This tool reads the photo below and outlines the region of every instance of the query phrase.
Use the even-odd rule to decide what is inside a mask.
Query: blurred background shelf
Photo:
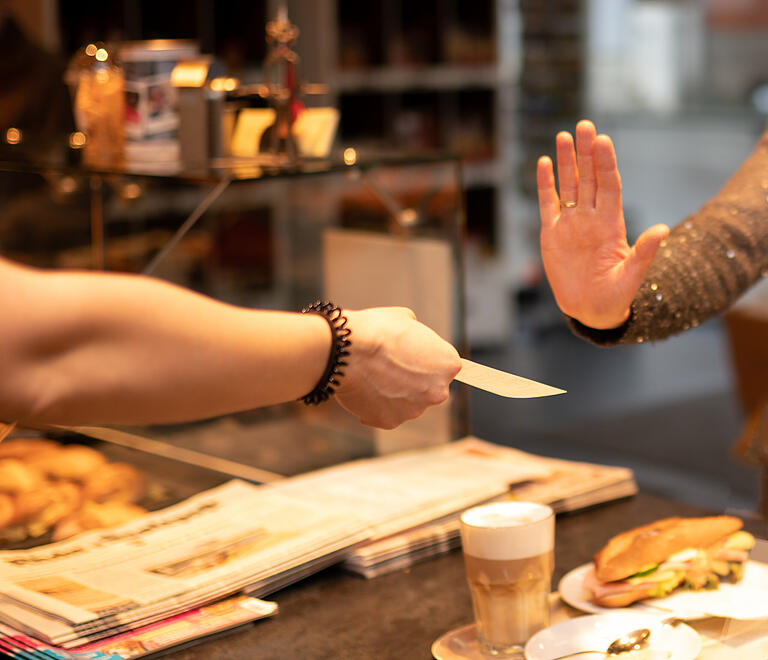
[[[514,406],[473,393],[473,432],[486,439],[573,458],[615,460],[636,465],[641,485],[677,496],[741,506],[755,497],[756,486],[750,466],[739,465],[729,452],[744,419],[733,389],[732,367],[723,326],[715,320],[665,344],[601,351],[570,336],[548,290],[538,256],[538,217],[533,170],[539,154],[553,154],[555,134],[587,116],[614,139],[622,173],[625,214],[631,239],[656,222],[676,223],[714,194],[751,149],[768,114],[768,13],[764,0],[496,0],[370,0],[288,0],[289,17],[302,29],[298,45],[305,80],[329,84],[328,94],[305,99],[309,104],[332,105],[342,110],[338,146],[356,148],[361,153],[404,148],[444,149],[461,157],[467,239],[464,249],[467,329],[470,345],[477,359],[570,390],[561,400]],[[90,39],[194,38],[246,84],[262,81],[264,23],[276,13],[277,0],[255,0],[247,5],[201,0],[159,3],[125,0],[96,5],[68,0],[10,1],[39,43],[66,58]],[[243,281],[262,291],[252,299],[256,304],[288,303],[288,298],[265,293],[284,262],[253,246],[283,241],[276,232],[294,212],[341,213],[347,228],[382,221],[369,193],[354,192],[332,206],[318,184],[308,204],[292,210],[250,192],[251,217],[223,208],[216,250],[198,236],[184,249],[212,254],[219,273],[214,292],[226,299]],[[157,235],[133,236],[152,204],[177,223],[195,193],[180,191],[132,201],[117,195],[109,202],[115,218],[112,252],[117,267],[135,268],[135,252],[153,248]],[[43,248],[64,248],[70,264],[88,257],[77,249],[89,238],[76,204],[88,204],[85,190],[65,200],[48,237],[30,223],[21,233]],[[202,277],[189,261],[175,264],[180,274]],[[664,447],[670,463],[661,467],[653,456]],[[404,183],[403,200],[412,198]]]

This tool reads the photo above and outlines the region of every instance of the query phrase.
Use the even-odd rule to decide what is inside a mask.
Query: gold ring
[[[577,206],[577,202],[575,201],[562,201],[561,199],[560,203],[560,207],[563,208],[572,208]]]

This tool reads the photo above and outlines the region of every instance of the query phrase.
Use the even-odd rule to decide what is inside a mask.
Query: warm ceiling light
[[[97,53],[98,49],[96,45],[94,44],[88,44],[85,48],[85,53],[89,56],[93,56]]]
[[[415,224],[418,220],[418,215],[417,211],[411,208],[404,208],[400,213],[398,219],[402,226],[411,226]]]
[[[210,88],[214,91],[219,92],[228,91],[232,91],[236,89],[239,81],[235,78],[225,78],[221,77],[213,79],[210,83]]]
[[[121,188],[120,193],[121,198],[127,201],[138,199],[142,194],[142,190],[141,186],[135,183],[128,183]]]
[[[103,48],[100,48],[96,50],[95,55],[96,60],[101,61],[99,62],[104,62],[108,59],[109,55],[107,50]]]
[[[78,182],[74,177],[70,176],[64,176],[59,180],[58,185],[58,191],[63,194],[68,195],[72,194],[77,190],[78,186]]]
[[[182,61],[176,64],[171,73],[171,84],[176,87],[203,87],[208,76],[210,63],[208,59],[202,58],[195,60]]]
[[[21,131],[17,128],[8,128],[5,136],[7,144],[19,144],[22,140],[22,135]]]
[[[356,149],[349,147],[344,150],[343,155],[343,159],[345,164],[350,166],[356,163],[357,158]]]
[[[69,139],[69,143],[71,148],[79,149],[85,145],[86,141],[86,135],[82,132],[76,131],[71,133]]]

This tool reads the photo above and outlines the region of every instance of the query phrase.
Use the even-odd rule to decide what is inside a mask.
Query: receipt
[[[499,370],[462,358],[462,367],[455,379],[471,386],[502,396],[512,398],[531,398],[555,395],[565,393],[565,390],[557,388]]]

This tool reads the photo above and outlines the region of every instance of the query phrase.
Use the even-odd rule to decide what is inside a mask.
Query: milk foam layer
[[[500,502],[473,508],[464,512],[461,517],[461,538],[464,552],[478,558],[499,560],[531,557],[552,550],[554,543],[554,513],[550,507],[536,503],[516,502]]]

